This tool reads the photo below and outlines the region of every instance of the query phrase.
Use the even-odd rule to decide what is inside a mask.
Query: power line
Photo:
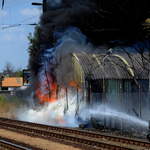
[[[0,30],[1,31],[7,28],[16,27],[16,26],[25,25],[39,25],[35,23],[25,24],[19,24],[21,23],[36,17],[40,15],[39,13],[38,15],[34,16],[19,22],[15,24],[4,27]]]
[[[41,15],[41,13],[39,14],[34,16],[24,20],[17,23],[18,24],[31,19],[36,17],[40,15]]]
[[[42,13],[38,14],[34,16],[21,21],[12,25],[10,24],[11,25],[7,24],[0,24],[1,25],[10,25],[7,27],[12,27],[16,26],[21,25],[20,23],[21,23],[34,18],[40,15],[42,15],[40,14]],[[32,24],[24,24],[25,25],[35,25],[35,23],[30,23]],[[5,27],[3,28],[8,28],[6,27]],[[22,25],[23,25],[23,24],[22,24]]]
[[[2,11],[4,9],[8,9],[8,8],[17,6],[31,1],[33,0],[28,0],[21,3],[18,3],[18,4],[7,7],[1,9],[0,11]]]
[[[42,14],[40,13],[32,17],[26,19],[18,22],[18,23],[11,24],[11,8],[12,7],[26,3],[32,0],[29,0],[15,5],[14,5],[10,7],[7,8],[9,8],[10,18],[9,17],[10,21],[10,24],[7,24],[9,26],[7,26],[2,28],[2,30],[6,28],[8,28],[22,25],[38,25],[36,23],[26,24],[21,24],[21,23],[34,18]],[[1,25],[5,26],[6,24],[3,24],[5,23],[1,24],[0,25]],[[3,13],[2,15],[2,22],[3,22]],[[0,11],[2,11],[1,9]],[[0,29],[0,31],[1,31],[1,30]]]

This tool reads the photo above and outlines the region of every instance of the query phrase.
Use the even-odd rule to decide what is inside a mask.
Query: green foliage
[[[42,40],[41,39],[41,30],[39,26],[35,26],[33,36],[31,32],[29,32],[29,35],[27,37],[29,41],[29,46],[27,50],[30,56],[36,56],[36,52],[40,49],[40,45]]]
[[[27,104],[25,100],[22,98],[15,97],[11,97],[7,98],[5,95],[1,95],[0,93],[0,117],[13,118],[16,116],[17,110],[18,109],[22,107],[23,104],[25,106]]]
[[[17,74],[17,77],[23,77],[23,73],[20,69]]]
[[[14,77],[13,74],[9,74],[9,77]]]
[[[4,95],[0,95],[0,106],[4,108],[6,104],[6,101]]]

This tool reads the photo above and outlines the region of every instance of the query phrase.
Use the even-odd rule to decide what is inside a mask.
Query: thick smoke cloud
[[[40,24],[43,30],[44,37],[45,43],[51,43],[54,41],[53,34],[55,28],[60,27],[68,28],[70,26],[74,26],[80,29],[82,33],[86,35],[94,45],[99,45],[103,42],[110,43],[111,40],[115,40],[117,39],[124,40],[128,39],[133,40],[141,39],[139,38],[144,34],[143,31],[142,24],[149,16],[149,10],[150,2],[147,0],[142,1],[142,0],[138,1],[134,0],[132,1],[128,0],[124,1],[114,0],[116,1],[108,0],[81,0],[83,1],[77,0],[48,0],[47,8],[47,12],[42,15],[41,18]]]
[[[83,19],[83,17],[88,15],[90,11],[90,7],[86,4],[88,4],[87,1],[78,1],[80,0],[75,1],[71,1],[67,0],[69,1],[62,1],[57,3],[53,3],[53,1],[50,1],[48,4],[48,11],[44,14],[41,17],[41,19],[40,23],[42,30],[43,28],[44,39],[46,43],[50,43],[53,42],[53,34],[55,27],[64,27],[66,30],[69,26],[73,26],[77,27],[81,26],[81,24],[85,22],[81,19]]]
[[[55,69],[55,70],[57,77],[57,83],[60,85],[65,84],[66,86],[68,82],[73,80],[74,77],[72,73],[73,73],[74,64],[72,62],[72,53],[78,53],[82,52],[91,53],[105,53],[106,49],[102,50],[102,46],[100,49],[100,47],[96,49],[91,43],[87,43],[86,36],[82,34],[82,32],[77,28],[73,27],[69,27],[65,32],[65,34],[59,39],[61,42],[55,49],[55,63],[59,64]]]

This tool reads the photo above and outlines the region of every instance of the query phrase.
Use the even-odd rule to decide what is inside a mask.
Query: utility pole
[[[36,6],[41,5],[43,6],[43,12],[44,14],[47,10],[47,0],[43,0],[43,3],[39,3],[33,2],[32,5],[38,5]]]
[[[43,0],[43,12],[44,14],[47,10],[47,0]]]
[[[105,104],[105,74],[104,76],[105,72],[104,66],[105,60],[113,51],[113,50],[114,49],[110,48],[107,53],[107,54],[103,59],[102,66],[103,64],[103,96],[104,106]]]
[[[105,106],[105,97],[106,99],[105,94],[105,72],[104,65],[105,67],[104,63],[105,65],[105,59],[114,51],[112,50],[114,49],[110,48],[107,53],[107,54],[103,59],[102,66],[103,64],[103,94],[104,108]],[[106,126],[106,118],[104,114],[104,129]],[[105,112],[105,107],[104,110]]]

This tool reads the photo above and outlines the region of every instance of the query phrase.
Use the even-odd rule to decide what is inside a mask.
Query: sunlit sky
[[[28,63],[29,55],[27,51],[29,45],[29,41],[27,38],[29,32],[33,33],[34,31],[34,25],[27,25],[30,24],[35,23],[39,24],[39,18],[42,13],[42,6],[39,6],[31,5],[33,1],[34,2],[42,3],[44,1],[42,0],[5,0],[3,10],[2,7],[2,0],[0,0],[0,53],[1,51],[0,58],[0,72],[2,72],[6,63],[6,62],[10,62],[14,67],[14,69],[22,68],[21,69],[27,68]]]

